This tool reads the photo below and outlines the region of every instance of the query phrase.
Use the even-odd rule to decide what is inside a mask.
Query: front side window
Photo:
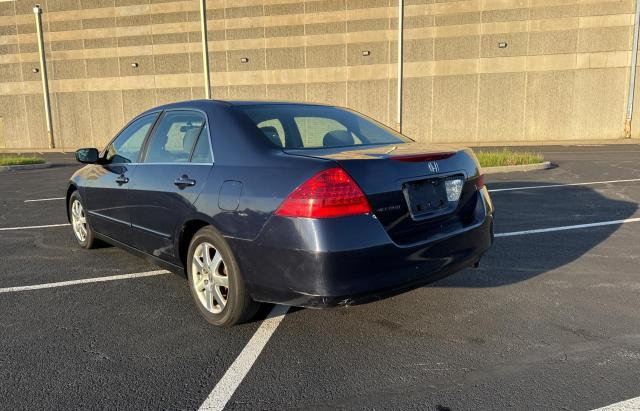
[[[351,110],[336,107],[296,104],[257,104],[236,106],[260,132],[266,138],[274,145],[284,148],[314,148],[347,147],[363,145],[388,144],[402,144],[411,140],[387,127]],[[284,137],[285,129],[288,134]]]
[[[110,143],[105,152],[105,160],[110,163],[130,163],[137,162],[145,138],[157,117],[155,113],[141,117],[134,121],[120,133],[116,139]]]
[[[144,162],[147,163],[182,163],[189,162],[191,153],[202,130],[205,122],[203,115],[197,112],[183,111],[171,111],[164,114],[155,130],[149,142]]]

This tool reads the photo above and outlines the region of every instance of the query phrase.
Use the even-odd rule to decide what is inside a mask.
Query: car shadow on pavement
[[[439,287],[496,287],[520,282],[573,262],[606,240],[620,228],[620,223],[600,226],[496,238],[492,247],[483,257],[477,270],[466,270],[463,274],[451,276],[429,285]],[[493,191],[491,195],[496,210],[494,232],[498,234],[628,219],[638,210],[638,204],[627,200],[623,185],[612,185],[604,192],[605,186],[592,187],[584,186],[568,186],[508,191]],[[519,187],[549,186],[548,182],[524,181],[491,184],[490,190]]]

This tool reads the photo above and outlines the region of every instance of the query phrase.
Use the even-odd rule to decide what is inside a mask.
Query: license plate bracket
[[[443,179],[438,178],[434,179],[430,179],[407,182],[403,184],[403,189],[411,214],[415,217],[420,217],[444,211],[449,207],[445,185]]]

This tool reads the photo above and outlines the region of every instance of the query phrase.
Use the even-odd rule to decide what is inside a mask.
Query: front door
[[[131,211],[132,239],[136,248],[173,263],[180,263],[174,251],[174,240],[179,231],[179,225],[192,210],[193,205],[205,184],[212,169],[212,156],[208,128],[204,114],[196,111],[182,110],[169,110],[164,113],[148,142],[144,155],[130,183],[129,202]]]
[[[149,114],[138,118],[125,127],[120,133],[107,147],[103,153],[99,163],[91,166],[85,179],[84,198],[92,228],[99,233],[125,243],[129,243],[130,219],[128,204],[128,191],[129,183],[134,176],[141,149],[146,137],[157,118],[157,114]]]

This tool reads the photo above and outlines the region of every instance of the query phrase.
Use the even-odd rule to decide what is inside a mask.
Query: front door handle
[[[196,182],[195,180],[190,178],[186,175],[181,176],[181,177],[174,180],[174,185],[175,185],[182,189],[186,187],[193,186],[195,186]]]
[[[115,179],[116,183],[121,184],[119,185],[125,184],[129,182],[129,178],[127,177],[123,174],[121,174]]]

